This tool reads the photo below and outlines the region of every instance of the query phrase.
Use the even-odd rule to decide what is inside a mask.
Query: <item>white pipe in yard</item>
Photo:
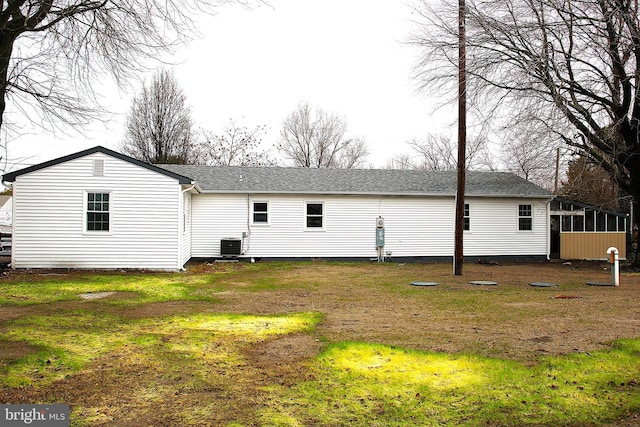
[[[619,252],[617,248],[613,247],[609,247],[607,250],[607,254],[609,255],[609,261],[612,265],[612,284],[618,288],[620,282],[619,261]]]

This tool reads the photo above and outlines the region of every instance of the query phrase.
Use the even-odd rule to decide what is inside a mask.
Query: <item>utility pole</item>
[[[466,9],[465,0],[459,0],[458,45],[459,43],[459,69],[458,78],[459,82],[458,99],[458,150],[457,173],[457,187],[455,203],[455,240],[454,263],[454,275],[462,275],[463,271],[463,245],[464,223],[464,207],[466,172],[466,40],[465,21]]]

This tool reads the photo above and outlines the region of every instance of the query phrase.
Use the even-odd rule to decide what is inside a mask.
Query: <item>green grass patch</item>
[[[238,347],[274,336],[311,330],[320,320],[318,313],[304,313],[264,316],[228,314],[201,314],[190,316],[179,315],[160,318],[148,318],[140,320],[129,320],[105,313],[95,313],[83,311],[72,311],[48,316],[31,316],[8,322],[0,330],[0,340],[11,342],[25,342],[38,349],[36,353],[12,360],[0,367],[0,384],[11,387],[23,385],[44,385],[63,378],[78,371],[100,356],[117,351],[125,346],[135,346],[140,357],[153,359],[168,371],[178,371],[191,362],[236,364],[242,358],[237,353]]]
[[[4,283],[0,284],[0,305],[12,305],[16,306],[67,301],[80,300],[80,294],[102,292],[125,292],[134,294],[124,298],[107,299],[108,304],[125,305],[184,300],[212,301],[216,295],[200,292],[200,289],[211,282],[212,278],[208,275],[191,276],[176,274],[142,274],[140,275],[93,275],[65,280],[47,278],[25,282]]]
[[[381,426],[392,425],[415,426],[470,425],[596,425],[617,419],[631,409],[640,408],[640,340],[620,340],[611,350],[543,358],[532,368],[516,362],[477,356],[428,353],[365,343],[342,343],[333,345],[318,358],[312,369],[315,379],[299,384],[291,390],[272,389],[279,397],[277,406],[262,412],[262,422],[266,424],[283,425],[305,424],[310,421],[324,425]]]

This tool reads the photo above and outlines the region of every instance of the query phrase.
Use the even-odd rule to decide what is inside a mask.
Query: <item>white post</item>
[[[614,247],[607,248],[607,253],[609,256],[609,261],[612,265],[612,284],[617,287],[619,286],[619,253],[618,249]]]

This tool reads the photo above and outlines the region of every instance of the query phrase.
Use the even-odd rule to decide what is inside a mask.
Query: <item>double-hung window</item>
[[[518,212],[518,231],[532,231],[532,206],[529,204],[523,204],[519,205]]]
[[[253,202],[253,224],[268,224],[268,202]]]
[[[110,231],[110,193],[105,193],[87,192],[86,209],[86,231]]]
[[[306,202],[306,228],[324,228],[324,207],[323,203],[312,202]]]
[[[470,229],[470,209],[469,204],[465,203],[464,206],[464,214],[463,218],[464,222],[463,226],[465,231],[469,231]]]

